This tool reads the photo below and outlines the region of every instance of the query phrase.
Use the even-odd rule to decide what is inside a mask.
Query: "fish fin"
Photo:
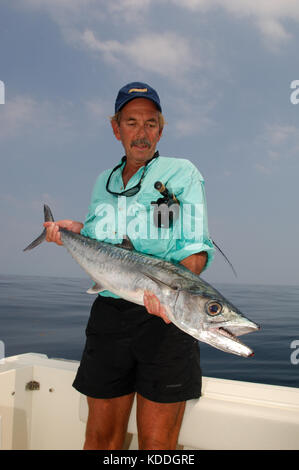
[[[24,252],[32,249],[41,244],[46,238],[46,229],[44,229],[42,233],[32,242],[24,249],[23,250]],[[44,220],[45,222],[52,221],[50,222],[54,221],[54,219],[50,208],[45,203],[44,206]]]
[[[135,250],[133,245],[130,239],[127,235],[125,235],[121,244],[116,244],[116,246],[126,249],[131,250]]]
[[[43,242],[46,238],[46,229],[44,229],[42,233],[32,242],[24,249],[23,248],[24,253],[26,251],[28,251],[34,248]]]
[[[89,294],[96,294],[105,290],[105,288],[103,288],[103,286],[98,283],[96,283],[86,291]]]
[[[180,287],[178,285],[166,283],[165,281],[150,275],[147,273],[143,273],[143,274],[154,282],[159,285],[161,284],[168,287],[173,290],[179,290]]]
[[[45,203],[44,206],[44,221],[47,222],[54,222],[54,218],[50,208]]]

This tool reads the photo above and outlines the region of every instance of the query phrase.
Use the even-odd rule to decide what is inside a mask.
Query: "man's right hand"
[[[83,227],[83,223],[71,220],[64,219],[66,220],[61,220],[53,222],[46,222],[43,224],[46,229],[46,241],[50,242],[54,242],[58,245],[63,245],[60,234],[59,229],[61,227],[76,233],[80,233],[80,232]]]

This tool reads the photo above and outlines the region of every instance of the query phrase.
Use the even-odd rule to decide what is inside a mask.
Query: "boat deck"
[[[0,449],[32,449],[41,450],[64,449],[82,449],[84,440],[85,426],[88,412],[86,398],[75,390],[72,384],[79,362],[50,358],[42,354],[29,353],[6,358],[0,366]],[[201,399],[188,401],[179,439],[180,449],[299,449],[299,389],[295,388],[203,377],[203,393]],[[132,438],[127,441],[130,449],[137,449],[136,404],[134,403],[129,422],[128,431]]]

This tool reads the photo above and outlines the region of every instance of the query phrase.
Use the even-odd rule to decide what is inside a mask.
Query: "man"
[[[73,385],[76,389],[87,396],[89,411],[84,449],[122,449],[134,396],[137,392],[137,420],[139,449],[175,449],[183,417],[186,400],[199,397],[201,392],[201,372],[199,362],[199,348],[196,340],[180,330],[168,320],[165,308],[151,292],[144,292],[144,308],[120,298],[108,291],[100,292],[93,305],[86,330],[87,340],[78,372]],[[131,221],[125,226],[128,236],[132,222],[140,226],[140,236],[134,232],[132,241],[136,250],[174,262],[179,262],[197,275],[212,261],[213,245],[208,236],[203,178],[189,160],[160,157],[155,148],[162,135],[164,124],[159,96],[155,90],[145,83],[133,82],[125,86],[119,91],[115,105],[115,115],[111,120],[114,136],[123,144],[125,156],[117,167],[106,171],[99,176],[94,188],[88,214],[85,223],[66,220],[45,223],[47,230],[47,240],[61,244],[59,227],[63,227],[78,233],[112,243],[120,243],[123,236],[123,225],[119,220],[103,224],[103,218],[111,207],[116,209],[117,217],[125,207]],[[199,204],[202,209],[199,214],[190,216],[200,221],[200,232],[197,237],[188,239],[175,236],[178,221],[168,228],[155,227],[150,203],[160,196],[153,185],[159,179],[179,199],[181,211],[183,204]],[[151,237],[154,228],[159,237]]]

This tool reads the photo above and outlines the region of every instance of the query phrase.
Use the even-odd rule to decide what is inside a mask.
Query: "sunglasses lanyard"
[[[138,193],[141,187],[141,184],[144,177],[146,168],[149,163],[154,159],[158,157],[159,157],[159,153],[157,150],[154,155],[151,159],[147,161],[144,167],[140,180],[138,184],[132,188],[130,188],[121,192],[115,192],[110,190],[109,187],[110,181],[113,174],[116,171],[122,166],[124,162],[126,162],[127,157],[125,156],[122,157],[121,163],[116,166],[111,172],[108,178],[106,185],[106,191],[113,195],[118,196],[125,195],[123,196],[130,197]]]

